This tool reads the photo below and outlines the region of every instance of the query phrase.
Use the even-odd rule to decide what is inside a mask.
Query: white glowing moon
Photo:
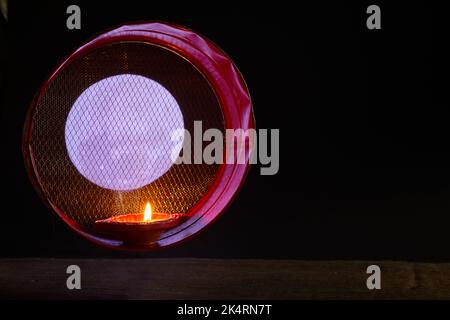
[[[70,110],[65,127],[65,141],[69,157],[81,175],[93,183],[101,187],[113,190],[132,190],[145,186],[165,174],[173,164],[171,157],[172,152],[180,153],[181,145],[179,141],[172,141],[171,134],[177,130],[184,129],[183,117],[178,103],[168,90],[156,81],[139,75],[122,74],[109,77],[95,83],[86,89],[77,99]]]

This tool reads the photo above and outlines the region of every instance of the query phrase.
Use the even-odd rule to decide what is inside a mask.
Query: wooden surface
[[[436,264],[393,262],[355,262],[333,261],[315,262],[284,260],[222,260],[200,259],[80,259],[1,259],[0,264],[0,298],[75,299],[375,299],[450,299],[450,264]],[[382,289],[370,291],[366,286],[366,267],[372,264],[378,264],[382,271]],[[82,290],[67,290],[66,285],[66,267],[72,264],[80,265]]]

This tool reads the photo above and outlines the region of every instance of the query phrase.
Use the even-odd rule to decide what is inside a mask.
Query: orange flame
[[[152,208],[149,202],[147,202],[144,213],[144,217],[143,219],[144,221],[148,221],[152,220]]]

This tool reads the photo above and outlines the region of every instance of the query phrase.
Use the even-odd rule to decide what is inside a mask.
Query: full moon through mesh
[[[68,153],[73,164],[84,177],[101,187],[113,190],[133,190],[144,186],[154,181],[168,171],[173,164],[171,155],[181,153],[182,141],[173,141],[175,131],[184,129],[183,117],[177,102],[168,90],[155,81],[139,75],[124,74],[106,78],[93,84],[82,93],[75,102],[70,111],[65,125],[65,140]]]

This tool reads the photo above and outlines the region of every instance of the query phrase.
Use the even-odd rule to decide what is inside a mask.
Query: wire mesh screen
[[[121,214],[142,212],[146,202],[150,200],[156,212],[186,213],[208,192],[218,172],[219,165],[195,164],[172,165],[170,161],[174,149],[170,148],[169,135],[174,128],[182,127],[193,133],[195,121],[202,121],[202,129],[217,128],[224,131],[223,117],[217,97],[205,78],[191,63],[167,49],[144,42],[119,42],[96,49],[72,62],[57,74],[37,103],[31,118],[31,156],[38,179],[45,196],[62,212],[81,225],[90,226],[97,220]]]

